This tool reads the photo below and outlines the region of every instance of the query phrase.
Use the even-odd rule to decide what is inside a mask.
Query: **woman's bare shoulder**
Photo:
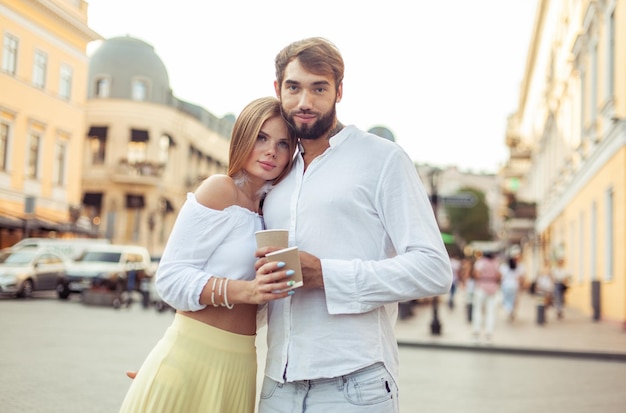
[[[200,185],[195,192],[195,196],[198,203],[214,210],[223,210],[226,208],[235,204],[238,196],[238,190],[232,178],[226,175],[212,175],[204,180]]]

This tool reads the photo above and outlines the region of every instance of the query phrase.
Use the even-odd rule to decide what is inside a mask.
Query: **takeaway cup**
[[[296,283],[287,290],[293,289],[303,285],[302,271],[299,256],[298,247],[289,247],[266,254],[267,261],[273,262],[282,261],[286,264],[283,269],[295,271],[295,274],[288,278]]]
[[[263,230],[255,232],[256,239],[258,248],[267,247],[271,247],[288,248],[288,230],[280,229],[271,229],[269,230]]]

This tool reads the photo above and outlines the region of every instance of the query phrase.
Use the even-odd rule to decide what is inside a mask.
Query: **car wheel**
[[[32,280],[28,279],[23,282],[21,290],[17,293],[17,297],[20,298],[28,298],[32,297],[33,288],[34,286]]]
[[[56,290],[57,292],[58,298],[64,300],[68,299],[69,295],[70,295],[70,291],[67,285],[63,283],[59,283],[57,286]]]

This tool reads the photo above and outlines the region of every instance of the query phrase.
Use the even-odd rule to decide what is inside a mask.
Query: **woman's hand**
[[[264,257],[257,261],[255,265],[256,273],[255,280],[245,282],[248,283],[247,295],[248,294],[247,302],[255,304],[264,304],[270,301],[286,297],[294,293],[288,290],[295,282],[290,279],[294,272],[285,268],[285,262],[270,262]]]

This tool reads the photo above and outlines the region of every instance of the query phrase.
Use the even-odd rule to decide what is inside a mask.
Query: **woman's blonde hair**
[[[229,152],[229,163],[227,174],[233,178],[240,178],[245,175],[243,168],[244,168],[249,156],[253,149],[257,138],[264,123],[268,120],[275,117],[282,119],[279,101],[273,97],[263,97],[255,100],[248,104],[242,111],[236,120],[232,131]],[[282,180],[291,168],[296,146],[296,138],[291,128],[286,126],[289,134],[288,139],[290,157],[286,167],[273,182],[274,184]]]

